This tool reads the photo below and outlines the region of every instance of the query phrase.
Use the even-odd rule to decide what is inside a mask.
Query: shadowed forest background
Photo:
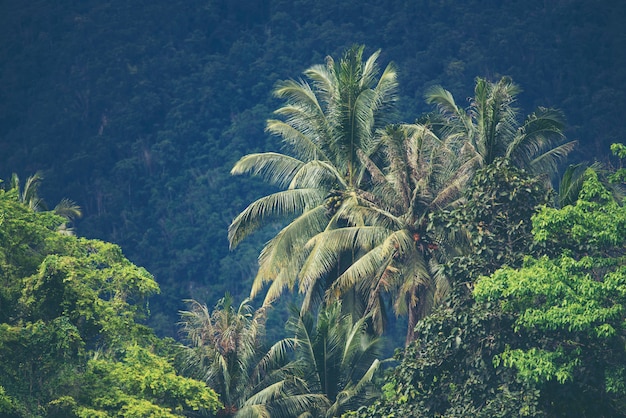
[[[410,123],[432,108],[423,101],[426,88],[439,84],[453,93],[462,107],[472,94],[475,76],[495,80],[508,75],[523,88],[518,104],[524,115],[539,105],[561,108],[567,119],[566,137],[580,141],[569,162],[606,160],[611,142],[624,142],[626,98],[626,30],[626,3],[615,1],[566,0],[558,1],[371,1],[193,0],[160,2],[148,1],[63,1],[1,2],[0,8],[0,178],[9,179],[14,171],[24,178],[40,171],[44,177],[39,194],[52,205],[65,197],[73,200],[83,209],[83,217],[75,223],[76,235],[118,243],[127,257],[153,274],[162,292],[150,299],[150,323],[160,335],[175,336],[183,300],[192,298],[212,306],[228,291],[239,301],[248,295],[260,247],[276,230],[256,235],[230,252],[227,239],[228,224],[248,203],[269,191],[261,182],[228,174],[234,163],[244,154],[281,149],[277,139],[264,133],[265,122],[278,106],[271,92],[277,81],[299,77],[303,70],[331,55],[336,57],[353,44],[365,44],[367,55],[381,48],[380,63],[395,62],[399,70],[399,121]]]

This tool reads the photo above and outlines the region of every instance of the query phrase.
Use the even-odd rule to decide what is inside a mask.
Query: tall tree
[[[367,190],[354,190],[350,195],[344,196],[341,205],[336,209],[340,218],[346,221],[337,228],[328,229],[311,239],[307,245],[314,247],[301,272],[301,280],[321,281],[344,253],[352,253],[352,262],[329,287],[328,297],[339,297],[355,290],[366,303],[362,310],[371,315],[376,331],[382,332],[385,313],[383,295],[393,294],[395,312],[409,315],[407,342],[411,342],[416,321],[427,313],[446,295],[447,283],[439,268],[442,261],[455,250],[452,238],[434,233],[429,227],[430,216],[454,203],[461,197],[470,173],[462,157],[463,142],[453,136],[439,138],[424,124],[388,126],[382,133],[380,146],[383,154],[378,165],[372,159],[365,162],[372,183]]]
[[[387,124],[395,101],[397,84],[394,66],[390,63],[379,77],[378,64],[379,50],[363,61],[363,46],[355,46],[348,50],[338,63],[329,57],[325,65],[315,65],[304,72],[310,82],[291,80],[281,83],[275,91],[276,96],[287,103],[275,112],[283,119],[267,121],[267,131],[280,137],[291,155],[276,153],[253,154],[243,157],[233,168],[232,173],[260,175],[267,181],[285,190],[261,198],[251,204],[234,219],[229,228],[229,240],[232,247],[258,227],[277,219],[286,219],[288,223],[264,248],[259,258],[259,270],[254,282],[251,294],[255,296],[261,291],[265,283],[271,282],[265,300],[267,304],[275,299],[287,288],[293,289],[302,266],[313,249],[305,244],[322,231],[340,226],[346,221],[339,217],[340,211],[328,210],[331,206],[343,204],[344,197],[352,194],[370,180],[363,160],[374,157],[381,145],[376,131]],[[318,282],[314,285],[305,280],[299,280],[299,289],[310,302],[328,287]]]
[[[562,113],[556,109],[539,107],[520,124],[518,119],[519,111],[515,106],[517,95],[522,91],[509,77],[502,77],[498,82],[490,82],[480,77],[476,79],[474,93],[468,109],[459,108],[451,93],[440,86],[432,87],[426,94],[426,102],[436,105],[437,112],[436,116],[441,122],[441,129],[451,135],[460,135],[466,139],[468,147],[464,148],[477,167],[489,165],[499,157],[510,159],[517,166],[537,175],[553,176],[556,172],[557,164],[565,158],[575,145],[575,141],[566,142],[563,134],[564,124]]]

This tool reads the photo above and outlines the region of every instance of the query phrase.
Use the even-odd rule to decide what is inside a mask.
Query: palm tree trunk
[[[415,327],[419,319],[419,307],[412,303],[412,295],[407,294],[406,297],[408,316],[407,332],[406,336],[405,347],[407,347],[415,338]]]

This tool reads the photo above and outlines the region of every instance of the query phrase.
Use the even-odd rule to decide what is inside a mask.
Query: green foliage
[[[416,327],[416,340],[403,351],[396,354],[400,364],[386,377],[387,385],[386,396],[372,405],[346,415],[357,417],[431,417],[435,416],[448,417],[470,416],[479,417],[542,416],[538,410],[538,393],[531,385],[516,378],[515,371],[492,362],[493,357],[504,350],[509,339],[515,338],[510,328],[511,320],[508,315],[503,315],[495,305],[480,306],[473,304],[466,289],[466,295],[453,294],[449,303],[437,309],[429,316],[419,321]]]
[[[452,279],[452,286],[448,299],[430,315],[419,321],[415,329],[416,340],[396,355],[400,363],[387,377],[387,395],[372,405],[353,412],[351,416],[366,417],[414,416],[419,417],[441,416],[445,417],[472,416],[481,417],[542,416],[538,406],[539,393],[532,385],[517,378],[516,373],[502,364],[493,363],[493,358],[504,351],[509,343],[517,338],[512,326],[513,318],[496,304],[476,304],[471,294],[472,285],[480,275],[489,274],[504,263],[519,266],[532,241],[530,218],[538,206],[546,202],[549,197],[543,182],[514,167],[507,160],[498,160],[478,171],[471,186],[466,192],[466,203],[455,210],[438,214],[433,217],[431,228],[440,229],[454,235],[464,235],[469,245],[468,254],[457,257],[445,267],[445,274]]]
[[[15,402],[11,397],[6,394],[4,387],[0,386],[0,413],[7,417],[11,417],[16,416],[14,413],[16,409]]]
[[[127,260],[117,245],[68,235],[57,229],[67,220],[50,212],[36,212],[17,199],[17,188],[9,191],[0,190],[0,281],[2,285],[0,327],[0,403],[3,412],[20,417],[125,416],[156,416],[179,416],[198,409],[216,409],[218,405],[215,393],[200,382],[177,376],[169,359],[150,352],[146,347],[154,345],[163,346],[148,328],[137,322],[145,318],[145,304],[148,297],[160,290],[150,273]],[[117,353],[127,353],[118,360]]]
[[[140,303],[160,289],[149,273],[144,269],[136,266],[122,256],[120,248],[113,244],[82,239],[71,242],[76,245],[76,252],[68,252],[64,255],[52,254],[43,259],[36,274],[24,279],[21,301],[26,317],[47,320],[64,315],[75,323],[80,322],[81,332],[86,341],[90,342],[97,336],[100,343],[115,345],[132,335],[139,336],[143,331],[135,324],[136,320],[142,319]]]
[[[433,225],[451,234],[465,235],[469,245],[467,254],[456,261],[457,264],[469,263],[474,272],[490,273],[502,265],[518,266],[531,247],[532,241],[531,229],[532,227],[531,218],[539,206],[548,203],[550,194],[542,180],[514,167],[510,161],[505,159],[497,159],[494,163],[478,171],[466,195],[466,203],[457,209],[435,215]]]
[[[85,418],[100,415],[104,416],[143,417],[150,416],[167,418],[186,415],[182,412],[201,411],[217,411],[221,406],[217,394],[201,382],[180,376],[175,371],[173,366],[165,359],[135,344],[126,346],[120,362],[96,357],[89,360],[86,371],[82,379],[85,389],[76,397],[85,403],[76,408],[75,412],[78,417]]]
[[[552,257],[528,258],[521,269],[503,268],[477,282],[474,292],[476,299],[496,304],[515,318],[512,328],[523,338],[510,341],[505,350],[494,358],[495,362],[515,369],[521,379],[534,383],[541,392],[541,403],[546,412],[584,416],[592,413],[596,416],[626,416],[626,393],[621,366],[626,360],[623,338],[626,315],[626,226],[626,209],[615,202],[610,193],[599,181],[595,172],[588,170],[577,204],[559,209],[543,208],[533,219],[533,231],[535,238]]]
[[[585,182],[579,195],[579,199],[574,206],[567,206],[559,210],[544,207],[533,219],[533,227],[535,239],[539,245],[549,254],[558,254],[559,249],[568,249],[578,256],[584,255],[610,257],[618,256],[626,239],[623,232],[626,227],[626,216],[620,206],[613,198],[611,193],[601,184],[596,173],[592,170],[588,170],[585,174]]]
[[[626,145],[618,143],[611,144],[611,150],[614,156],[620,159],[620,163],[618,168],[616,169],[615,173],[612,174],[610,178],[611,181],[617,183],[619,182],[626,183],[626,168],[623,167],[622,161],[626,159]]]

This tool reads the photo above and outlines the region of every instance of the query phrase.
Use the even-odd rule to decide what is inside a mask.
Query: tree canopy
[[[157,340],[150,329],[141,324],[147,311],[149,297],[159,291],[158,285],[146,270],[136,266],[126,259],[117,245],[68,235],[57,229],[68,220],[51,212],[35,212],[18,194],[18,190],[14,188],[8,191],[0,190],[0,352],[0,410],[4,416],[28,417],[51,416],[77,417],[112,416],[145,416],[151,414],[167,417],[182,416],[189,411],[214,410],[220,405],[216,394],[203,383],[184,377],[175,371],[171,356],[171,342]]]

